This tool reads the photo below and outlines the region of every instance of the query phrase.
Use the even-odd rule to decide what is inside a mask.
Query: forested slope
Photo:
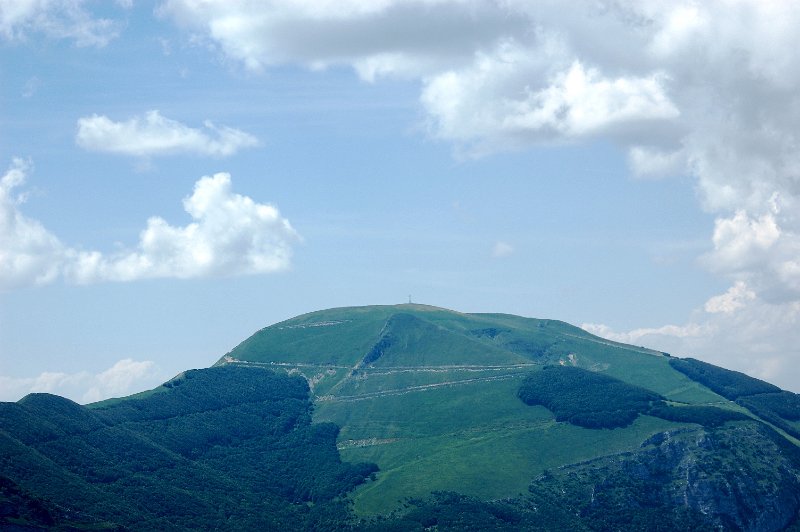
[[[136,530],[239,529],[336,529],[349,520],[346,505],[337,499],[376,470],[372,464],[351,465],[340,462],[336,446],[337,426],[330,424],[311,424],[311,405],[305,380],[260,369],[227,367],[188,371],[146,397],[82,407],[66,399],[46,394],[29,395],[18,403],[2,403],[0,410],[0,473],[5,477],[7,500],[14,497],[25,511],[0,515],[0,523],[104,527],[126,526]]]
[[[262,329],[221,358],[215,368],[188,371],[153,390],[84,407],[54,395],[33,394],[15,403],[0,403],[0,528],[32,529],[235,530],[268,529],[297,530],[721,530],[774,531],[800,526],[800,449],[794,436],[800,435],[800,397],[762,381],[702,362],[605,340],[562,322],[498,314],[466,314],[421,304],[334,309],[306,314]]]

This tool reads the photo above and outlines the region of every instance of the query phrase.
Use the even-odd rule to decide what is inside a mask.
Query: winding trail
[[[329,395],[318,397],[316,401],[323,402],[329,402],[333,401],[342,402],[351,402],[395,395],[404,395],[410,393],[430,390],[438,388],[493,381],[502,380],[521,377],[524,374],[518,373],[513,374],[498,375],[487,377],[481,377],[421,385],[411,386],[401,388],[368,392],[360,394],[345,396],[339,396]]]
[[[441,388],[524,377],[523,369],[542,366],[535,363],[524,363],[500,365],[478,365],[474,364],[452,365],[440,365],[367,367],[304,363],[269,361],[271,362],[251,362],[229,358],[225,363],[268,368],[281,368],[291,372],[292,370],[309,369],[324,372],[343,369],[349,372],[334,384],[327,394],[314,397],[317,402],[348,402],[427,391]],[[491,373],[495,374],[480,377],[453,379],[440,382],[373,391],[350,395],[339,395],[335,392],[358,375],[365,377],[382,377],[403,373],[440,373],[444,374],[452,372]],[[312,391],[319,381],[318,376],[309,376],[300,372],[312,386]]]

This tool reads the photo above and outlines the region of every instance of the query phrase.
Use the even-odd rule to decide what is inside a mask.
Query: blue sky
[[[613,339],[701,358],[800,391],[800,253],[799,182],[800,67],[795,60],[800,7],[766,2],[577,2],[568,14],[555,3],[442,0],[303,2],[0,0],[0,400],[14,400],[31,391],[50,391],[84,402],[145,389],[189,367],[205,367],[262,326],[299,314],[328,307],[413,301],[469,312],[503,312],[564,320]]]

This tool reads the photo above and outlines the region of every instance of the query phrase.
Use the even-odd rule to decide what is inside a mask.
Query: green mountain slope
[[[797,475],[798,449],[763,424],[737,421],[718,428],[689,427],[658,434],[647,440],[635,451],[615,454],[546,471],[531,482],[526,494],[515,498],[487,501],[450,492],[438,492],[427,498],[408,501],[405,512],[391,518],[373,518],[368,530],[474,530],[539,531],[567,530],[578,531],[618,530],[674,531],[751,530],[757,531],[798,530],[796,511],[800,497],[800,481]]]
[[[338,428],[330,424],[311,424],[308,388],[304,380],[253,368],[229,367],[190,371],[166,383],[157,392],[147,396],[85,407],[49,394],[32,394],[17,403],[0,403],[0,473],[8,485],[0,493],[13,508],[0,517],[0,529],[14,525],[86,528],[115,528],[123,526],[136,530],[243,529],[308,528],[333,530],[347,522],[348,512],[337,498],[365,479],[375,468],[371,465],[342,464],[335,446]]]
[[[384,530],[617,530],[779,530],[800,525],[800,397],[753,378],[691,359],[678,359],[661,352],[607,341],[563,322],[497,314],[465,314],[422,304],[331,309],[303,315],[262,329],[221,358],[214,368],[189,371],[153,390],[84,407],[50,394],[33,394],[16,403],[0,403],[0,528],[183,530],[191,529]]]
[[[466,314],[420,304],[335,309],[311,313],[262,329],[223,357],[218,364],[263,366],[303,375],[310,382],[316,403],[314,420],[334,422],[342,428],[337,442],[344,460],[375,462],[381,468],[376,480],[358,488],[353,495],[355,512],[363,516],[388,513],[406,505],[409,498],[424,498],[437,491],[454,492],[481,500],[511,499],[527,492],[530,482],[546,471],[622,453],[637,452],[644,441],[667,432],[704,426],[710,429],[738,420],[760,417],[714,387],[676,366],[675,359],[661,352],[607,341],[563,322],[497,314]],[[548,400],[523,402],[519,391],[537,375],[536,390],[555,376],[542,371],[553,367],[576,368],[567,379],[554,387]],[[602,405],[636,389],[635,407],[587,409],[586,404]],[[606,389],[585,375],[604,375]],[[569,420],[557,408],[570,410]]]

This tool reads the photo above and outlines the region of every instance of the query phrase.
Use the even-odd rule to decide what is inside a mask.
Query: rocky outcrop
[[[727,529],[754,531],[782,530],[797,518],[800,507],[800,463],[798,450],[762,423],[749,422],[735,424],[713,431],[699,430],[683,444],[683,452],[669,451],[670,443],[664,442],[656,448],[657,458],[671,455],[679,460],[675,467],[670,488],[674,500],[703,514],[712,523]]]
[[[737,530],[758,532],[783,530],[795,522],[800,514],[800,450],[764,424],[749,421],[730,423],[715,429],[683,429],[656,434],[644,442],[638,451],[609,456],[548,472],[533,483],[530,490],[534,497],[559,495],[562,504],[580,517],[583,523],[605,523],[613,527],[628,523],[631,515],[646,519],[643,523],[671,521],[674,529],[695,529],[699,527],[720,530]]]

